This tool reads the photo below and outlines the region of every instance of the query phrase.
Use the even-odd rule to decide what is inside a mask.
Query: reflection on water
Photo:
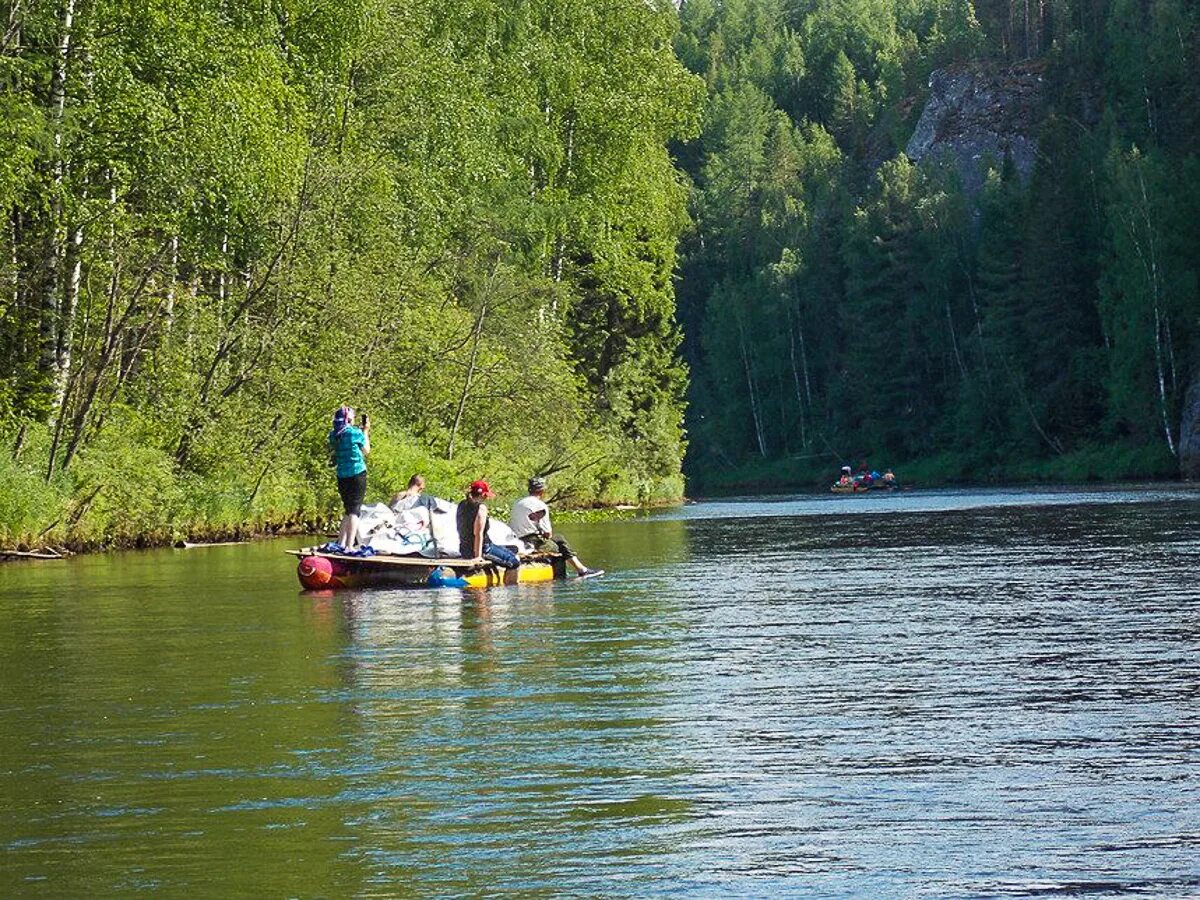
[[[1200,536],[1195,493],[1108,492],[1078,496],[993,493],[727,501],[616,523],[569,526],[588,562],[611,570],[603,579],[490,590],[300,594],[280,544],[138,554],[0,569],[0,895],[122,893],[153,889],[221,894],[602,893],[977,895],[1081,893],[1200,893]]]
[[[360,720],[355,751],[358,768],[373,773],[363,787],[372,794],[356,846],[348,855],[370,868],[369,882],[382,890],[400,882],[432,890],[476,890],[501,884],[516,888],[558,884],[560,866],[587,864],[600,885],[606,867],[619,874],[629,858],[656,853],[660,827],[688,817],[694,803],[680,786],[688,773],[675,764],[647,766],[656,757],[666,692],[657,677],[647,677],[636,659],[670,647],[642,635],[655,616],[649,605],[631,602],[597,604],[599,583],[533,585],[501,591],[366,592],[345,600],[343,608],[354,642],[346,651],[353,670],[349,697]],[[600,554],[604,541],[588,542],[589,552]]]

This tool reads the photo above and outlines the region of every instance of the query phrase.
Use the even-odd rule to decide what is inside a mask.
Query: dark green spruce
[[[898,466],[912,480],[1119,479],[1200,474],[1200,142],[1200,93],[1195,76],[1200,46],[1200,10],[1184,0],[979,0],[688,0],[681,9],[680,59],[709,85],[701,137],[679,155],[694,181],[694,229],[684,238],[680,306],[691,372],[689,477],[699,489],[821,485],[844,463]]]

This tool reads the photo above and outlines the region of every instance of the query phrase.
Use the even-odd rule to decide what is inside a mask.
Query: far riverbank
[[[844,464],[857,469],[861,463],[880,471],[891,467],[902,486],[928,488],[957,487],[961,488],[1036,487],[1048,485],[1070,485],[1087,486],[1142,483],[1189,484],[1180,475],[1178,461],[1159,448],[1113,446],[1085,450],[1048,459],[998,461],[976,460],[950,452],[907,461],[854,453],[841,457],[829,452],[750,460],[715,470],[685,465],[689,494],[712,496],[827,491]]]

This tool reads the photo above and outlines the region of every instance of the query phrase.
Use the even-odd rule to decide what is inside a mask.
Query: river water
[[[610,570],[603,579],[497,589],[301,594],[284,543],[120,554],[0,569],[0,896],[164,893],[301,896],[472,894],[992,896],[1074,894],[1200,895],[1200,493],[1166,489],[1074,492],[918,492],[866,497],[753,498],[692,505],[626,521],[563,527],[588,563]]]

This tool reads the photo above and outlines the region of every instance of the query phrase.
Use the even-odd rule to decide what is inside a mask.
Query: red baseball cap
[[[491,490],[487,482],[483,480],[477,480],[472,482],[469,489],[469,493],[473,495],[481,495],[487,498],[491,498],[495,496]]]

